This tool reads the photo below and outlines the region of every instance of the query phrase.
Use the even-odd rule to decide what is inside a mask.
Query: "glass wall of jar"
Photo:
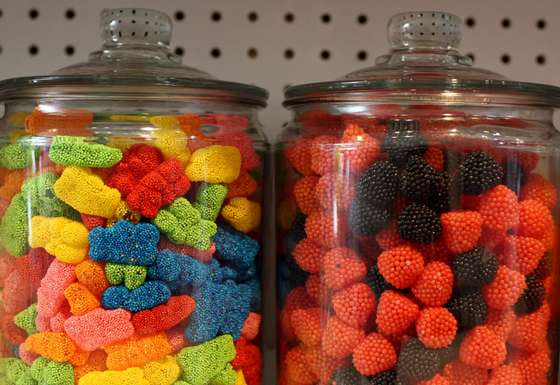
[[[288,88],[286,105],[293,111],[293,118],[276,148],[278,158],[277,173],[279,308],[279,380],[280,384],[424,384],[556,384],[558,367],[558,231],[559,135],[552,123],[553,111],[560,105],[559,88],[508,81],[496,74],[472,68],[469,60],[454,49],[460,37],[458,17],[438,12],[413,12],[394,16],[389,24],[392,53],[378,59],[377,66],[350,74],[341,80]]]
[[[184,66],[167,50],[171,20],[160,12],[141,9],[104,10],[103,15],[104,49],[91,55],[90,61],[60,70],[52,76],[8,80],[0,83],[0,100],[5,108],[0,137],[0,285],[1,289],[0,382],[6,384],[96,385],[101,384],[260,384],[261,371],[260,332],[262,315],[260,280],[262,257],[261,217],[267,144],[258,119],[258,110],[265,104],[266,92],[256,87],[216,80],[202,72]]]

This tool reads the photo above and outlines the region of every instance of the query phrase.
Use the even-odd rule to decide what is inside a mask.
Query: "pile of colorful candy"
[[[553,308],[549,295],[553,284],[551,277],[556,228],[551,212],[557,205],[557,192],[553,184],[536,171],[540,156],[527,147],[494,144],[490,139],[453,135],[452,125],[466,127],[484,124],[491,126],[524,127],[526,123],[516,120],[475,121],[464,115],[454,120],[455,112],[417,107],[374,106],[371,116],[332,115],[316,110],[300,115],[304,135],[284,145],[287,181],[279,211],[280,225],[286,230],[280,244],[285,253],[280,272],[281,306],[280,382],[285,385],[333,384],[338,385],[463,385],[547,385],[552,369]]]
[[[150,138],[141,142],[124,138],[95,136],[96,120],[108,118],[85,112],[69,111],[63,117],[36,110],[26,118],[26,132],[0,148],[1,180],[0,285],[2,289],[0,383],[11,385],[206,385],[260,385],[261,356],[257,341],[260,331],[259,232],[261,216],[260,195],[261,161],[247,132],[248,120],[240,116],[221,115],[143,116],[108,116],[114,122],[143,120],[153,124]],[[67,131],[85,136],[65,136]],[[203,126],[211,133],[204,136]]]

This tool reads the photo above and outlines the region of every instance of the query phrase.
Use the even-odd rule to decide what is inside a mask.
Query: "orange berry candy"
[[[305,232],[308,238],[325,247],[332,248],[342,245],[346,242],[347,232],[347,224],[345,218],[338,216],[335,219],[332,214],[324,211],[315,211],[308,216],[305,223]]]
[[[302,270],[311,273],[318,273],[321,269],[323,258],[327,250],[327,249],[319,245],[313,241],[307,238],[305,238],[297,243],[292,252],[292,255],[295,261]]]
[[[124,341],[105,347],[104,349],[108,356],[107,357],[106,363],[109,370],[124,370],[131,367],[140,367],[150,361],[157,361],[164,358],[171,353],[171,347],[164,332],[156,335],[143,337],[132,337]]]
[[[511,361],[511,365],[516,366],[521,372],[523,379],[523,383],[526,385],[543,385],[548,384],[548,374],[552,365],[550,348],[545,343],[539,350],[533,353],[519,352],[515,352]]]
[[[108,282],[105,275],[103,264],[87,259],[77,265],[75,271],[78,282],[79,282],[88,288],[91,293],[98,297],[100,297],[109,286]]]
[[[380,231],[375,235],[375,239],[381,249],[385,251],[398,246],[405,242],[401,238],[398,230],[396,221],[392,221],[390,224]]]
[[[286,158],[293,168],[298,172],[303,175],[312,175],[313,171],[311,168],[311,152],[310,152],[312,140],[311,139],[301,138],[290,143],[286,145],[284,150],[284,154]]]
[[[329,305],[332,295],[332,291],[326,286],[325,282],[324,275],[318,274],[310,274],[307,279],[305,283],[305,288],[309,297],[313,300],[315,304],[325,307]]]
[[[541,241],[533,238],[520,236],[510,235],[512,236],[506,236],[502,245],[503,251],[503,259],[508,267],[525,275],[530,274],[538,265],[545,253],[545,248]]]
[[[331,357],[336,358],[343,358],[349,356],[365,337],[365,333],[363,329],[354,328],[345,323],[339,318],[336,315],[327,320],[322,341],[322,346],[325,353]]]
[[[496,275],[493,282],[483,288],[483,294],[488,306],[495,309],[502,310],[506,309],[514,305],[527,287],[524,275],[505,266],[500,266],[497,271]]]
[[[228,191],[226,199],[237,197],[249,197],[257,191],[258,185],[254,178],[246,171],[242,171],[237,179],[231,183],[227,185]]]
[[[320,347],[304,347],[305,361],[310,367],[312,372],[319,380],[323,384],[327,384],[334,371],[344,364],[345,360],[330,357],[323,352]]]
[[[362,258],[356,252],[351,249],[343,247],[339,247],[331,250],[325,254],[323,267],[325,284],[330,288],[335,290],[340,289],[352,284],[363,280],[366,275],[367,271],[366,265]]]
[[[332,302],[333,308],[337,316],[351,326],[359,327],[364,326],[371,317],[376,307],[376,300],[375,295],[370,287],[364,283],[357,283],[337,292],[333,295]]]
[[[291,322],[291,315],[294,310],[313,307],[314,303],[313,299],[308,295],[306,289],[303,287],[296,287],[289,292],[284,301],[284,306],[280,314],[280,325],[283,337],[290,341],[294,341],[296,338]]]
[[[497,335],[502,339],[506,340],[512,329],[514,325],[516,318],[515,313],[510,309],[502,310],[498,310],[489,308],[485,325],[493,331]]]
[[[523,377],[521,372],[519,368],[511,364],[502,366],[491,371],[489,380],[487,385],[523,385]]]
[[[496,231],[505,231],[517,225],[519,220],[519,211],[516,193],[503,185],[498,185],[480,195],[480,201],[479,212],[482,217],[485,228]]]
[[[456,254],[467,252],[477,245],[477,243],[481,235],[482,227],[482,217],[477,211],[461,211],[459,212],[449,212],[441,215],[442,232],[443,238],[448,249],[452,252]]]
[[[461,344],[459,351],[459,357],[462,362],[468,365],[484,369],[494,369],[499,367],[506,359],[507,351],[505,341],[497,336],[491,329],[485,326],[477,326],[468,332]]]
[[[438,306],[443,306],[451,297],[453,289],[454,276],[451,268],[446,263],[435,261],[427,264],[419,278],[412,288],[412,292],[416,298],[420,300],[424,305],[433,307]]]
[[[453,341],[456,335],[458,326],[457,321],[451,313],[446,309],[442,307],[433,307],[431,308],[426,308],[421,311],[416,323],[416,330],[420,341],[427,347],[433,349],[448,347]]]
[[[337,157],[345,168],[352,173],[359,174],[366,170],[368,166],[372,164],[379,156],[380,152],[380,147],[379,143],[376,139],[365,132],[363,128],[353,123],[346,124],[341,140],[342,145],[337,150]]]
[[[379,255],[377,263],[380,272],[387,282],[399,289],[403,289],[411,287],[419,278],[424,268],[424,259],[421,253],[416,249],[411,246],[406,245],[402,245],[383,252]]]
[[[440,148],[433,146],[429,146],[424,154],[424,160],[429,164],[435,169],[441,173],[444,169],[445,157],[443,152]]]
[[[557,191],[554,185],[541,175],[533,173],[526,178],[526,183],[522,186],[520,196],[521,200],[535,200],[540,202],[548,208],[553,209],[557,203]]]
[[[297,180],[293,187],[293,192],[294,198],[298,207],[303,214],[308,215],[315,211],[319,210],[320,208],[319,202],[316,196],[315,191],[318,180],[319,182],[319,177],[315,176],[305,176]]]
[[[339,140],[336,136],[328,135],[321,135],[313,138],[310,145],[311,169],[317,174],[322,175],[336,170],[337,163],[336,158],[337,145],[339,145]]]
[[[541,240],[543,236],[554,224],[552,216],[549,209],[542,203],[536,200],[522,200],[519,205],[519,223],[516,229],[516,233],[519,235],[535,238]]]
[[[548,304],[544,304],[537,311],[524,315],[518,317],[515,321],[509,335],[508,342],[511,345],[523,351],[533,352],[538,350],[547,344],[546,340],[547,336],[548,324],[550,320],[550,309]]]
[[[371,376],[390,369],[396,365],[397,359],[397,354],[392,344],[383,335],[376,333],[371,333],[363,339],[363,341],[354,349],[352,361],[354,366],[358,372],[365,376]]]
[[[312,308],[308,309],[296,309],[291,314],[291,321],[294,332],[298,339],[306,346],[311,347],[320,345],[321,341],[322,326],[326,319],[326,313],[320,308]]]
[[[385,334],[392,335],[399,335],[405,333],[408,328],[412,326],[418,317],[419,313],[419,308],[417,304],[405,296],[395,291],[387,290],[380,297],[377,309],[376,321],[379,331]]]
[[[68,302],[70,306],[70,312],[74,315],[81,315],[85,314],[94,309],[100,307],[100,303],[98,299],[90,292],[86,286],[80,283],[71,283],[64,291],[64,295]]]
[[[304,348],[301,346],[297,346],[288,351],[284,360],[286,376],[289,383],[305,385],[310,385],[316,382],[317,378],[306,361]]]
[[[448,379],[451,385],[485,385],[488,379],[488,370],[470,366],[459,361],[453,361],[444,366],[443,375]]]
[[[436,374],[432,379],[427,380],[418,382],[418,385],[449,385],[451,384],[450,380],[446,377],[440,374]]]
[[[77,348],[73,341],[64,333],[46,332],[41,332],[29,336],[25,342],[25,348],[29,351],[58,362],[66,362],[71,360],[77,354]]]
[[[332,172],[334,173],[328,173],[320,177],[315,187],[315,196],[321,207],[328,210],[334,209],[341,210],[347,209],[353,199],[355,192],[355,180],[347,174]]]

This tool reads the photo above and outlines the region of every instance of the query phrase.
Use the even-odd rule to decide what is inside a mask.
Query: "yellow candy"
[[[176,117],[177,116],[171,115],[162,115],[158,116],[153,116],[149,118],[150,123],[156,127],[159,128],[163,129],[172,130],[180,128],[180,126],[179,122]]]
[[[149,362],[144,365],[144,376],[148,381],[152,385],[170,385],[174,383],[179,377],[181,370],[175,358],[171,356],[167,356],[166,358],[160,361],[153,361]]]
[[[88,230],[82,223],[63,217],[56,217],[52,218],[40,216],[34,216],[31,221],[31,227],[29,243],[32,248],[42,247],[49,253],[62,262],[72,264],[77,264],[83,261],[87,255],[89,246],[88,239]]]
[[[232,146],[212,145],[197,150],[192,154],[188,165],[186,169],[186,174],[191,181],[205,181],[209,183],[230,183],[237,179],[240,173],[241,161],[241,155],[238,149]]]
[[[237,197],[231,199],[227,205],[223,208],[221,213],[223,218],[237,230],[242,232],[247,233],[259,227],[261,218],[261,208],[258,203],[249,201],[246,197]]]
[[[148,122],[150,118],[146,115],[131,115],[117,114],[115,115],[111,115],[110,118],[111,121],[126,122]]]
[[[151,385],[149,381],[145,379],[143,375],[144,373],[142,369],[135,367],[129,368],[123,371],[95,371],[87,374],[80,378],[79,385],[147,385]]]
[[[246,385],[246,383],[244,375],[242,371],[243,370],[239,370],[238,369],[237,374],[235,385]]]
[[[118,209],[122,207],[120,192],[116,189],[106,186],[100,177],[90,172],[86,169],[77,167],[66,167],[61,176],[54,185],[54,192],[57,197],[81,213],[109,218],[114,216]]]
[[[176,159],[180,161],[184,167],[187,163],[191,155],[187,147],[187,136],[183,131],[171,129],[161,129],[156,131],[155,131],[153,135],[155,139],[153,144],[161,151],[166,160],[172,159]]]

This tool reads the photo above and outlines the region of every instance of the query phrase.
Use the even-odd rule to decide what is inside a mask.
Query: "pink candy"
[[[131,319],[131,313],[123,309],[109,310],[99,308],[81,316],[73,316],[67,319],[64,324],[64,328],[67,334],[76,344],[81,349],[85,351],[93,351],[97,349],[131,337],[134,333],[134,328]]]
[[[20,344],[18,350],[19,356],[23,362],[24,361],[27,364],[31,366],[35,360],[39,357],[38,355],[30,351],[25,348],[25,344]]]
[[[69,307],[67,303],[64,303],[59,312],[54,316],[50,319],[50,327],[51,331],[56,332],[64,332],[64,324],[67,319],[72,315],[70,311]]]
[[[59,311],[65,300],[64,291],[70,284],[76,280],[75,267],[74,265],[66,264],[55,259],[51,264],[45,276],[41,281],[41,285],[37,292],[37,307],[38,313],[41,317],[48,318],[55,316]]]
[[[167,338],[170,345],[172,349],[172,353],[175,354],[188,345],[187,341],[184,334],[184,326],[178,326],[166,331]]]

